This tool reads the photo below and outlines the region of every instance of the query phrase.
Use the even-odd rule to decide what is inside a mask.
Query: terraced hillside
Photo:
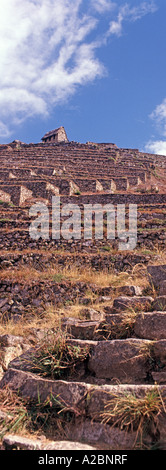
[[[53,144],[23,144],[17,141],[8,145],[0,146],[0,262],[0,348],[1,352],[0,371],[0,436],[2,449],[145,449],[166,449],[166,327],[166,272],[165,239],[166,157],[141,153],[137,150],[119,149],[114,144],[80,143],[72,142]],[[60,196],[61,207],[69,203],[79,205],[83,217],[85,205],[94,204],[119,206],[126,204],[126,239],[129,226],[129,204],[137,205],[137,245],[131,250],[119,249],[120,236],[116,226],[115,237],[107,238],[107,217],[103,219],[103,237],[95,239],[95,218],[93,218],[92,239],[86,239],[82,222],[80,239],[75,236],[57,239],[52,237],[52,196]],[[29,228],[32,221],[29,210],[37,202],[44,203],[50,214],[49,237],[34,239],[30,236]]]

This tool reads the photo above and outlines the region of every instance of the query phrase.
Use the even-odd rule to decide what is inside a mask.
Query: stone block
[[[23,436],[13,435],[8,435],[3,437],[3,448],[6,450],[28,450],[26,451],[33,450],[68,450],[95,450],[95,448],[87,444],[75,441],[76,442],[70,441],[51,441],[45,440],[42,435],[42,437],[37,439],[24,437]],[[53,459],[54,457],[50,460],[53,464]],[[49,461],[49,456],[48,459]]]
[[[166,311],[166,295],[164,296],[160,296],[156,298],[152,304],[152,309],[158,311]]]
[[[166,294],[166,280],[162,281],[161,281],[159,289],[159,295],[161,296],[165,296]]]
[[[112,313],[116,312],[121,311],[128,309],[140,311],[141,310],[147,311],[150,310],[151,306],[152,303],[154,299],[152,297],[148,296],[142,297],[137,296],[129,297],[125,296],[121,296],[115,299],[114,298],[113,307],[113,311]]]
[[[142,290],[139,286],[135,286],[131,285],[132,286],[124,286],[118,287],[116,288],[116,292],[118,295],[133,296],[141,296],[142,294]]]
[[[137,339],[126,339],[124,340],[100,341],[93,347],[88,363],[88,369],[98,378],[110,379],[115,381],[118,380],[122,383],[140,383],[144,381],[146,377],[147,373],[147,369],[146,365],[147,361],[147,352],[151,342]]]
[[[166,337],[166,312],[164,313],[160,313],[162,312],[154,311],[156,312],[152,312],[137,314],[135,319],[134,328],[134,332],[137,337],[152,340],[156,340],[165,339]]]
[[[166,280],[166,265],[152,265],[147,267],[147,271],[149,276],[150,283],[151,282],[155,289],[159,289],[162,281]]]

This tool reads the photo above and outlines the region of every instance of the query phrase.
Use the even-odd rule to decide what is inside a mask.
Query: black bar
[[[114,451],[110,450],[106,451],[99,450],[71,451],[58,451],[52,450],[40,451],[14,450],[16,451],[6,450],[0,452],[1,462],[4,461],[6,466],[11,464],[23,467],[30,468],[29,466],[39,469],[44,467],[51,468],[58,466],[59,467],[80,470],[80,468],[86,468],[92,465],[102,467],[102,466],[119,468],[118,467],[130,468],[134,469],[134,465],[145,465],[147,462],[148,465],[158,465],[163,462],[163,458],[166,458],[166,450],[161,450],[155,451],[151,450],[147,451],[127,451],[123,450],[119,451]]]

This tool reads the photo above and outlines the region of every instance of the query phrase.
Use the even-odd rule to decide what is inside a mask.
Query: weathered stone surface
[[[162,372],[162,371],[158,372],[152,372],[152,376],[155,383],[160,384],[166,384],[166,371]]]
[[[22,371],[32,372],[34,368],[34,361],[36,350],[35,346],[34,347],[29,349],[26,352],[15,358],[9,363],[8,367],[13,369],[24,370]],[[68,339],[68,344],[72,344],[75,346],[79,346],[79,347],[84,349],[85,348],[87,349],[87,353],[91,354],[91,350],[94,348],[97,343],[98,342],[91,340],[75,339],[71,338],[73,339]],[[81,376],[85,374],[85,366],[84,362],[81,362],[80,366],[80,370],[79,368],[79,364],[77,364],[77,373],[81,372]],[[72,375],[70,375],[71,380],[72,379]],[[51,339],[52,341],[52,336]],[[75,372],[74,375],[75,377]],[[80,381],[80,376],[79,379]]]
[[[67,403],[72,409],[72,406],[77,407],[78,405],[78,412],[84,413],[84,409],[85,405],[84,398],[87,392],[88,388],[87,384],[74,382],[56,381],[44,379],[31,373],[18,370],[14,369],[9,369],[5,374],[2,379],[0,383],[0,388],[2,388],[8,384],[13,391],[19,391],[21,396],[35,400],[37,404],[40,397],[40,402],[44,402],[48,397],[49,395],[53,394],[53,396],[57,398],[60,403]]]
[[[166,339],[162,339],[159,341],[157,341],[153,343],[153,351],[155,358],[160,360],[160,364],[161,363],[166,365]]]
[[[161,296],[165,296],[166,294],[166,280],[162,281],[161,281],[159,289],[159,295]]]
[[[8,385],[12,391],[19,392],[19,395],[29,399],[38,401],[40,396],[40,402],[43,403],[47,399],[48,401],[49,396],[57,397],[58,402],[57,407],[61,404],[69,405],[69,409],[74,409],[77,416],[86,416],[93,419],[98,422],[101,422],[101,414],[104,410],[105,405],[109,402],[111,398],[117,396],[117,397],[127,393],[131,393],[138,397],[144,396],[147,391],[156,389],[156,385],[136,384],[129,384],[93,386],[87,383],[79,382],[70,382],[59,380],[54,381],[52,380],[42,379],[34,374],[14,369],[9,369],[5,374],[3,378],[0,382],[0,389]],[[164,400],[166,396],[166,387],[162,386],[159,390],[162,394]]]
[[[74,339],[67,340],[70,343],[79,346],[82,348],[88,348],[89,352],[89,356],[86,362],[86,368],[81,369],[81,376],[84,377],[88,370],[92,374],[98,379],[108,379],[114,381],[119,380],[123,383],[140,383],[145,380],[148,372],[148,366],[147,359],[149,350],[151,346],[151,341],[141,339],[131,338],[132,339],[119,340],[117,339],[109,341],[98,341]],[[35,355],[35,348],[32,348],[9,363],[9,368],[21,370],[29,372],[33,371],[33,365],[32,360]],[[80,381],[80,376],[78,374],[79,379]]]
[[[132,285],[125,285],[127,286],[116,287],[116,294],[120,295],[129,296],[140,296],[142,295],[142,291],[143,289],[141,287]]]
[[[147,311],[149,310],[154,299],[152,297],[148,296],[141,297],[137,296],[132,297],[122,296],[121,296],[115,299],[114,298],[113,306],[113,310],[112,314],[115,310],[115,312],[122,311],[128,309],[136,310],[138,311],[142,310]]]
[[[67,426],[66,430],[76,441],[84,439],[88,444],[93,445],[99,444],[100,442],[109,445],[109,448],[122,449],[125,442],[125,448],[131,449],[134,444],[136,436],[134,432],[127,433],[119,428],[112,428],[113,421],[110,421],[109,426],[102,425],[102,417],[106,405],[109,405],[110,401],[116,397],[117,401],[122,396],[126,397],[131,394],[138,398],[144,397],[146,393],[157,390],[161,397],[164,404],[166,397],[166,386],[145,385],[113,385],[93,386],[83,383],[70,383],[62,381],[58,381],[54,382],[37,378],[32,374],[16,370],[11,369],[5,374],[5,378],[0,383],[0,387],[8,384],[12,390],[16,391],[25,398],[38,400],[40,396],[41,403],[47,398],[48,401],[49,394],[70,409],[75,413],[76,417],[74,428],[72,423]],[[162,420],[158,419],[158,432],[164,435],[166,425],[165,420],[161,415]],[[146,441],[153,442],[153,437],[151,431],[146,437]],[[48,448],[54,448],[54,443],[49,443]],[[30,446],[33,444],[30,441]]]
[[[29,344],[28,340],[26,341],[23,337],[19,336],[9,335],[1,335],[0,338],[0,379],[1,379],[9,364],[13,359],[18,357],[19,356],[26,350],[29,348]]]
[[[99,378],[108,378],[114,380],[119,380],[123,383],[140,383],[144,381],[146,377],[147,373],[147,365],[146,367],[147,359],[147,353],[146,349],[148,349],[150,345],[149,341],[140,340],[136,339],[127,339],[125,340],[116,340],[100,342],[94,347],[88,362],[88,366],[89,370],[95,374]]]
[[[62,321],[62,328],[66,330],[71,336],[76,337],[82,339],[92,340],[97,338],[97,331],[99,328],[100,323],[95,321],[83,321],[72,318],[67,318]]]
[[[0,346],[5,347],[16,346],[21,345],[23,348],[25,343],[26,345],[26,339],[21,336],[17,336],[6,334],[2,335],[0,335]]]
[[[149,278],[154,287],[154,288],[158,289],[159,288],[162,281],[165,280],[166,280],[166,265],[150,265],[152,266],[148,266],[147,269],[149,276]]]
[[[116,397],[118,402],[118,397],[126,396],[131,394],[138,398],[144,397],[145,395],[151,391],[157,390],[155,385],[137,384],[121,384],[119,385],[108,385],[98,386],[93,389],[89,400],[88,405],[87,412],[89,417],[93,417],[93,421],[101,422],[101,415],[107,404],[110,403],[111,399]],[[166,387],[165,385],[159,386],[158,390],[161,394],[164,401],[166,397]]]
[[[123,449],[128,450],[132,449],[135,443],[136,439],[136,432],[128,433],[124,430],[104,424],[101,422],[97,422],[87,419],[80,422],[80,420],[70,427],[70,431],[72,438],[81,441],[85,442],[89,442],[93,445],[96,445],[100,450],[105,449],[119,450]]]
[[[14,435],[8,435],[3,438],[2,444],[5,450],[15,450],[13,449],[21,450],[40,450],[41,448],[41,443],[39,440],[35,439],[31,439],[20,436]]]
[[[15,450],[13,449],[20,450],[95,450],[95,448],[87,444],[84,444],[76,440],[75,442],[71,441],[47,441],[42,438],[39,440],[40,439],[26,438],[21,436],[15,435],[8,435],[3,438],[3,442],[2,443],[5,450]]]
[[[31,348],[22,354],[18,355],[9,361],[8,368],[12,368],[22,370],[31,372],[32,368],[32,365],[35,354],[35,348]]]
[[[166,313],[162,312],[154,311],[155,312],[150,312],[138,314],[136,316],[134,325],[133,330],[134,328],[134,332],[137,337],[152,340],[158,340],[166,338]]]
[[[160,296],[156,298],[152,304],[152,309],[158,311],[166,311],[166,296]]]
[[[101,312],[95,309],[91,308],[84,308],[80,310],[80,315],[82,315],[86,320],[99,322],[103,318],[104,314]]]

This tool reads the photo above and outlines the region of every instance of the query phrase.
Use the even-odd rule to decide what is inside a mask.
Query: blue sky
[[[69,140],[81,142],[91,141],[116,143],[119,147],[138,148],[143,151],[166,154],[166,0],[112,0],[1,0],[0,7],[0,143],[10,142],[16,138],[24,142],[40,142],[41,137],[48,131],[61,126],[65,127]]]

